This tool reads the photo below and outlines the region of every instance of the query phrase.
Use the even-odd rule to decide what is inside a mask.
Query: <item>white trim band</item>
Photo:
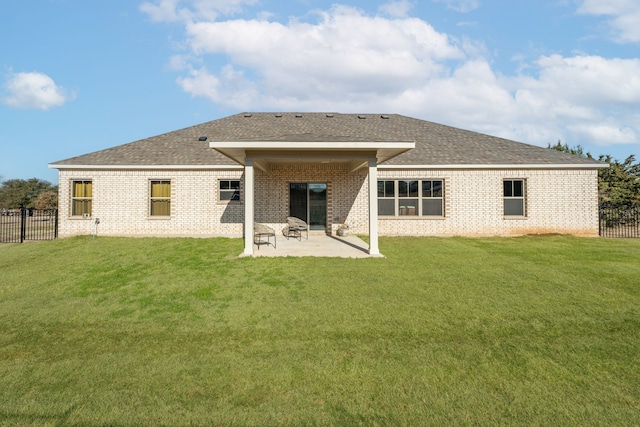
[[[391,170],[395,169],[400,170],[423,169],[443,170],[444,169],[589,169],[608,168],[609,164],[494,164],[458,164],[456,165],[379,165],[377,169],[384,169]]]
[[[242,170],[245,168],[240,165],[77,165],[55,164],[49,164],[47,167],[57,169],[72,169],[95,170],[119,170],[123,169],[130,170],[226,170]]]

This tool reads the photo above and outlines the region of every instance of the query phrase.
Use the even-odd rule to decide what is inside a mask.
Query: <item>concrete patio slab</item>
[[[310,233],[307,239],[304,234],[300,239],[291,237],[287,238],[280,234],[278,235],[274,247],[274,239],[272,236],[269,244],[254,245],[254,250],[253,257],[305,257],[303,256],[322,257],[359,258],[384,257],[380,255],[373,256],[368,253],[368,244],[361,239],[355,236],[349,236],[343,237],[314,234]]]

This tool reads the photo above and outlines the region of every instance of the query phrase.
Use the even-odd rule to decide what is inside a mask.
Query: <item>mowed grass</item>
[[[583,239],[560,236],[474,239],[454,238],[380,238],[384,259],[274,258],[237,258],[244,244],[238,239],[143,239],[78,237],[47,242],[0,245],[0,425],[214,425],[247,426],[278,425],[640,425],[640,240]]]

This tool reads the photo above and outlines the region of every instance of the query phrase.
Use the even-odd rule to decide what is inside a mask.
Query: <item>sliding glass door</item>
[[[326,230],[327,194],[327,183],[290,183],[290,216],[298,217],[308,223],[311,230]]]

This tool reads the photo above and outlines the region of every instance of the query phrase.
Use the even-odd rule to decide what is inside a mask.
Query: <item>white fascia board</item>
[[[325,150],[329,149],[334,150],[360,150],[383,149],[411,149],[415,147],[415,142],[378,142],[374,141],[364,142],[305,142],[289,141],[285,142],[281,141],[260,141],[238,142],[218,142],[214,141],[209,144],[210,148],[219,149],[267,150]]]
[[[501,164],[492,165],[472,164],[466,165],[462,164],[448,165],[383,165],[378,166],[379,169],[394,169],[398,170],[421,169],[489,169],[591,169],[608,168],[610,164],[509,164],[499,165]]]
[[[245,168],[240,165],[75,165],[49,164],[47,167],[57,169],[73,169],[96,170],[146,170],[242,170]]]

